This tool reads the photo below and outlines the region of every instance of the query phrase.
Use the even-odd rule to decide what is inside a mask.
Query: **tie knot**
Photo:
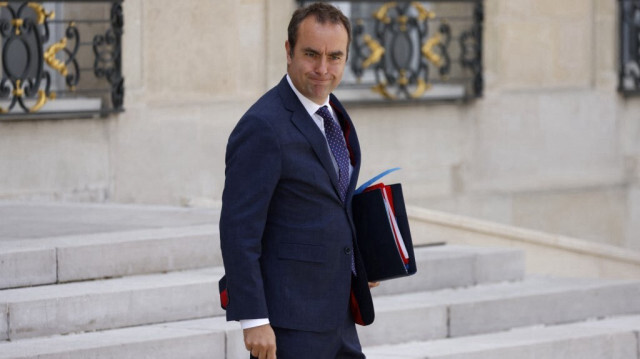
[[[317,114],[323,118],[325,120],[333,121],[333,118],[327,106],[326,105],[321,107],[316,111],[316,115]]]

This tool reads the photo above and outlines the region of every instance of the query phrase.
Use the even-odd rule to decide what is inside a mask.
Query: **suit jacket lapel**
[[[309,116],[309,115],[298,99],[284,77],[278,86],[279,92],[287,109],[292,112],[291,121],[306,138],[311,145],[320,162],[328,174],[330,178],[337,195],[338,193],[338,177],[329,153],[329,149],[325,138],[320,130]]]
[[[347,133],[346,133],[348,145],[353,157],[353,172],[351,176],[351,179],[346,198],[351,200],[351,195],[355,189],[359,175],[361,160],[361,155],[360,148],[356,132],[352,121],[344,108],[338,99],[332,94],[330,97],[330,102],[340,120],[346,122],[349,129]],[[346,205],[350,206],[350,202]]]

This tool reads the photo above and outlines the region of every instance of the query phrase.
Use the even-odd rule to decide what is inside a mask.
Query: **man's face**
[[[299,25],[295,47],[292,52],[288,40],[285,45],[287,54],[288,73],[294,85],[301,94],[318,104],[322,104],[330,94],[340,83],[346,63],[348,39],[347,31],[342,24],[333,24],[329,22],[322,24],[318,23],[315,18],[311,16],[303,20]]]

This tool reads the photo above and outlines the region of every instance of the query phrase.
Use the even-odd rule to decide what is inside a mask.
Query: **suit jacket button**
[[[353,250],[349,247],[345,247],[344,250],[345,254],[350,255],[352,251]]]

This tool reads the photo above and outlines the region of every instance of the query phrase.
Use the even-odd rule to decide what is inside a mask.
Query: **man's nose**
[[[320,74],[325,74],[327,73],[328,63],[326,57],[322,56],[320,56],[319,59],[316,64],[316,72]]]

